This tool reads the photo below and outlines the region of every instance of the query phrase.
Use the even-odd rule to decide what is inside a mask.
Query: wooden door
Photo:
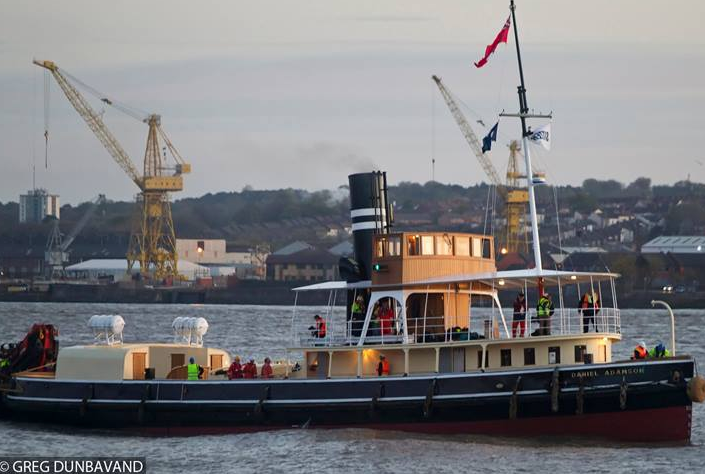
[[[213,354],[211,355],[210,356],[210,370],[219,369],[223,367],[223,355],[221,354]]]
[[[144,380],[145,376],[146,360],[146,353],[139,353],[135,352],[133,355],[133,380]]]
[[[185,354],[171,354],[171,369],[173,369],[177,367],[180,367],[185,365]]]

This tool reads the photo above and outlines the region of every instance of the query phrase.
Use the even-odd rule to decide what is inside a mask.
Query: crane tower
[[[142,174],[138,170],[119,142],[102,121],[102,114],[97,113],[73,84],[81,85],[93,93],[98,93],[61,69],[53,61],[41,61],[33,60],[34,64],[46,69],[51,73],[71,104],[118,164],[137,186],[140,191],[134,213],[131,235],[127,255],[129,273],[138,261],[140,265],[140,272],[156,279],[177,276],[177,264],[176,241],[169,198],[169,193],[183,190],[183,174],[191,172],[191,165],[185,162],[161,128],[161,117],[155,113],[144,117],[124,106],[119,105],[106,97],[99,95],[100,100],[105,104],[113,106],[148,125],[148,136]],[[166,163],[166,152],[167,148],[175,163],[172,167]],[[164,156],[160,150],[160,137],[164,144]]]

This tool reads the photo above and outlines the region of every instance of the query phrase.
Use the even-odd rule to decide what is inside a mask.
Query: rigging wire
[[[49,71],[45,69],[44,74],[44,127],[45,149],[45,169],[49,168],[48,167],[49,129],[50,105],[50,84]]]
[[[493,185],[490,183],[488,187],[488,192],[485,209],[485,214],[483,224],[483,235],[487,235],[488,217],[490,201],[490,196],[492,191]]]
[[[435,111],[436,95],[435,87],[433,87],[431,91],[432,92],[431,111],[431,136],[431,171],[432,181],[435,181],[435,168],[436,146],[436,115]]]
[[[68,73],[65,70],[61,69],[61,73],[89,93],[97,98],[102,102],[110,106],[139,121],[145,121],[150,114],[147,112],[135,107],[123,103],[113,99]]]

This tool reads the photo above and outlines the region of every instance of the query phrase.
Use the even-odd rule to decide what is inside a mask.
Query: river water
[[[0,456],[146,456],[149,473],[204,472],[222,473],[299,472],[369,472],[382,473],[405,472],[557,472],[703,472],[705,464],[705,404],[695,404],[693,411],[692,443],[681,447],[621,445],[581,440],[506,439],[497,437],[421,435],[361,429],[315,430],[296,429],[250,434],[160,438],[129,436],[112,432],[0,421]],[[290,340],[292,308],[260,306],[0,303],[0,342],[20,341],[33,322],[52,323],[60,329],[62,346],[93,341],[85,323],[92,314],[121,314],[126,322],[125,341],[171,341],[171,321],[177,316],[204,316],[210,326],[205,342],[243,356],[285,358],[284,348]],[[622,310],[623,342],[615,348],[615,357],[627,357],[637,341],[643,339],[649,344],[670,340],[670,322],[664,310]],[[680,354],[690,353],[702,364],[705,359],[705,310],[676,310],[677,349]],[[301,308],[313,315],[322,308]]]

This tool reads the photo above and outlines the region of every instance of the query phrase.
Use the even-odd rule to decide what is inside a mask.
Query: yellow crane
[[[97,92],[58,67],[54,62],[33,60],[34,64],[44,68],[51,73],[71,104],[122,169],[140,189],[134,214],[131,236],[127,254],[128,272],[131,272],[136,261],[140,263],[140,272],[156,279],[178,276],[177,265],[176,240],[169,198],[169,193],[183,190],[183,181],[182,174],[190,173],[191,167],[181,156],[161,128],[161,117],[156,114],[141,116],[103,96],[99,97],[103,103],[113,106],[147,124],[149,129],[142,173],[140,173],[129,156],[102,120],[102,114],[97,113],[72,83],[76,83],[97,94]],[[166,152],[167,148],[175,163],[174,167],[166,164]],[[164,143],[164,156],[160,151],[160,137]]]
[[[506,183],[503,183],[498,172],[492,163],[482,151],[482,147],[479,140],[448,89],[444,85],[439,77],[434,75],[432,78],[438,87],[449,109],[462,133],[489,179],[491,183],[495,185],[506,203],[506,227],[505,232],[500,242],[500,250],[502,254],[510,252],[528,252],[528,245],[525,228],[525,219],[528,200],[528,191],[520,186],[520,179],[526,179],[526,175],[518,171],[518,159],[521,147],[517,141],[512,141],[509,146],[510,153],[506,176]]]

